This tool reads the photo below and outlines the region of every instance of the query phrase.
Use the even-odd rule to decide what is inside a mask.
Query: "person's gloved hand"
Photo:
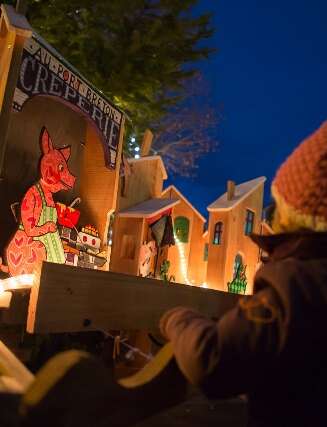
[[[180,322],[183,322],[183,324],[188,323],[188,321],[199,315],[196,311],[189,308],[181,307],[176,307],[171,309],[164,313],[160,320],[159,325],[162,336],[168,340],[171,340],[173,332]]]

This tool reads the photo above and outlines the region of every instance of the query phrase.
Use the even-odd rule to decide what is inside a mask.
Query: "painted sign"
[[[33,38],[26,40],[23,52],[19,76],[14,95],[13,108],[16,111],[21,111],[26,101],[31,98],[38,95],[58,97],[64,102],[69,104],[74,109],[79,111],[91,121],[93,122],[101,135],[104,147],[105,159],[105,163],[108,168],[115,169],[116,165],[116,160],[119,142],[119,137],[123,118],[123,114],[91,86],[87,81],[67,67],[64,62],[59,59],[55,56],[50,47],[46,47],[38,40]]]
[[[66,191],[73,188],[75,182],[75,178],[71,173],[69,169],[68,162],[70,155],[70,147],[56,148],[53,143],[47,130],[44,126],[41,131],[40,136],[40,145],[42,152],[42,156],[40,162],[40,173],[41,179],[27,191],[22,201],[20,214],[21,220],[18,229],[9,244],[6,250],[7,265],[0,264],[0,268],[2,272],[7,272],[12,276],[17,276],[23,274],[32,274],[37,267],[45,260],[56,263],[65,263],[65,259],[64,250],[57,227],[57,212],[55,203],[52,195],[62,190]]]

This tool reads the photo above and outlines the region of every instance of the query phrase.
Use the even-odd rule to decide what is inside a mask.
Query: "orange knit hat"
[[[321,127],[299,145],[280,167],[272,184],[272,194],[277,204],[276,216],[273,223],[273,227],[276,232],[281,231],[294,231],[301,228],[305,228],[317,231],[327,231],[327,120],[321,126]]]

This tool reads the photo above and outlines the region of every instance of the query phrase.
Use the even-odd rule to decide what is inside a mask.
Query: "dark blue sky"
[[[212,89],[212,105],[223,105],[223,119],[218,130],[217,139],[220,145],[216,152],[207,156],[200,161],[198,176],[193,180],[177,178],[174,183],[202,213],[206,214],[206,207],[224,191],[227,179],[233,179],[238,183],[263,175],[268,178],[265,201],[269,201],[269,186],[277,167],[299,142],[316,128],[323,120],[327,119],[327,0],[277,0],[273,2],[248,0],[201,0],[199,10],[211,10],[214,14],[214,25],[217,30],[211,42],[219,51],[210,61],[199,66]]]

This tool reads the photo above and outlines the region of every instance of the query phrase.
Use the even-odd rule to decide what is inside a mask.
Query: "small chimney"
[[[227,200],[232,200],[235,194],[235,182],[231,180],[228,180],[227,183]]]
[[[141,145],[141,149],[140,153],[141,157],[148,156],[150,152],[152,144],[153,138],[153,134],[150,129],[146,129],[145,134],[144,132],[143,140]]]

